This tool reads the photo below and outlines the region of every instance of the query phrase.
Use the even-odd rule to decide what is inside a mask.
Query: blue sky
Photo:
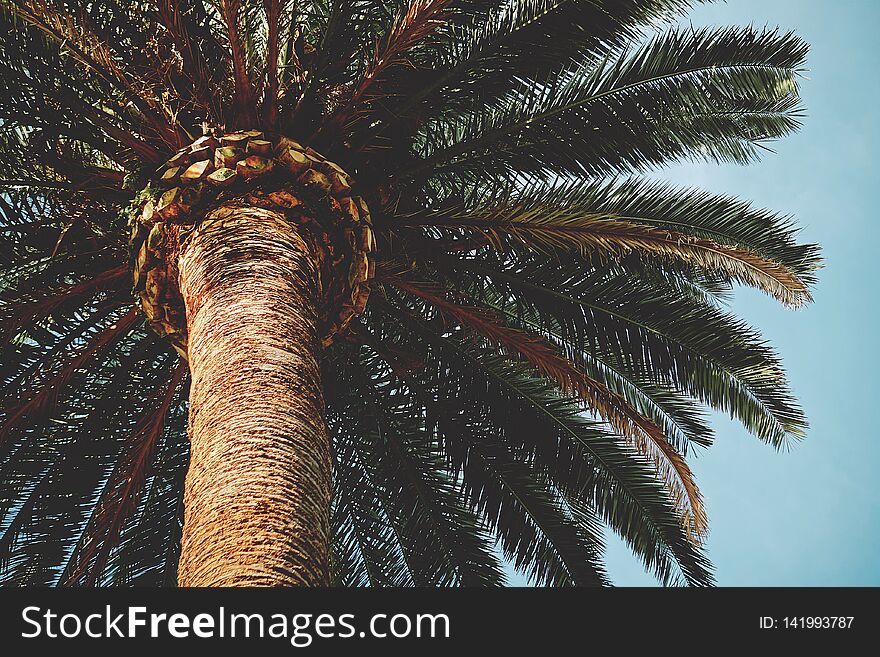
[[[808,438],[786,453],[768,448],[725,417],[716,416],[717,443],[692,462],[706,501],[711,523],[708,547],[720,585],[737,586],[861,586],[880,585],[880,488],[875,470],[880,466],[877,384],[880,362],[875,334],[880,315],[877,306],[877,221],[873,206],[880,187],[877,161],[880,156],[880,41],[875,34],[880,22],[880,0],[731,0],[692,11],[693,25],[768,24],[794,30],[812,45],[802,89],[807,112],[803,131],[778,143],[762,163],[746,168],[690,165],[656,173],[657,177],[738,195],[799,219],[803,240],[822,244],[826,261],[812,307],[796,311],[786,310],[756,292],[738,291],[732,308],[764,331],[784,357],[795,393],[804,405],[812,425]],[[615,540],[609,545],[608,566],[617,585],[650,585],[654,583],[623,545]]]

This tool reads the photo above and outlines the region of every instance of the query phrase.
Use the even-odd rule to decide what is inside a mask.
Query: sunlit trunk
[[[191,459],[185,485],[185,514],[179,570],[180,586],[308,586],[329,584],[329,514],[331,490],[330,445],[324,419],[316,328],[316,268],[307,246],[282,215],[265,209],[223,207],[211,213],[182,246],[178,261],[180,288],[185,301],[188,333],[188,357],[192,376],[189,428]]]

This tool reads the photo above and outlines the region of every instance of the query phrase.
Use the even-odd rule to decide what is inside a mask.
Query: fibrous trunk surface
[[[189,361],[192,376],[189,423],[191,458],[185,485],[185,513],[178,583],[183,586],[276,586],[325,585],[329,583],[329,514],[331,491],[331,461],[329,440],[324,420],[318,354],[320,343],[316,306],[317,268],[311,250],[284,214],[263,208],[225,205],[212,211],[194,230],[180,249],[178,260],[180,291],[185,302]]]

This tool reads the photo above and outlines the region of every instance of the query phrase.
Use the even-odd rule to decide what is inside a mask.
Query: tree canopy
[[[602,558],[604,526],[618,533],[662,584],[711,584],[711,567],[701,544],[708,527],[703,501],[685,457],[713,443],[705,408],[722,409],[760,439],[777,447],[803,436],[807,425],[777,355],[757,331],[724,307],[733,285],[753,286],[793,308],[808,302],[820,260],[817,246],[799,243],[792,219],[734,198],[657,182],[650,172],[679,160],[750,163],[799,126],[802,110],[797,84],[808,48],[796,35],[751,27],[692,28],[680,20],[692,3],[686,0],[63,0],[0,0],[0,55],[5,83],[0,103],[0,584],[174,584],[186,463],[186,364],[147,326],[130,293],[128,220],[150,175],[176,151],[202,134],[202,126],[265,130],[298,140],[349,171],[372,214],[379,260],[367,309],[324,353],[324,387],[334,451],[333,574],[340,585],[494,585],[506,583],[504,559],[539,586],[608,584]]]

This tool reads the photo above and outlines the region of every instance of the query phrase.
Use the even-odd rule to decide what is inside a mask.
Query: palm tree
[[[708,517],[685,457],[713,442],[704,407],[721,409],[776,448],[804,435],[806,424],[776,355],[756,331],[723,307],[734,284],[752,285],[791,307],[807,303],[820,257],[816,246],[799,244],[791,220],[730,197],[650,181],[645,171],[683,159],[747,163],[800,124],[798,77],[808,48],[795,35],[754,28],[693,29],[680,20],[689,0],[108,0],[0,0],[2,167],[0,196],[2,387],[0,426],[0,581],[9,584],[112,585],[495,585],[505,583],[505,561],[537,585],[608,584],[602,560],[604,527],[617,532],[662,583],[710,584],[712,570],[702,547]]]

